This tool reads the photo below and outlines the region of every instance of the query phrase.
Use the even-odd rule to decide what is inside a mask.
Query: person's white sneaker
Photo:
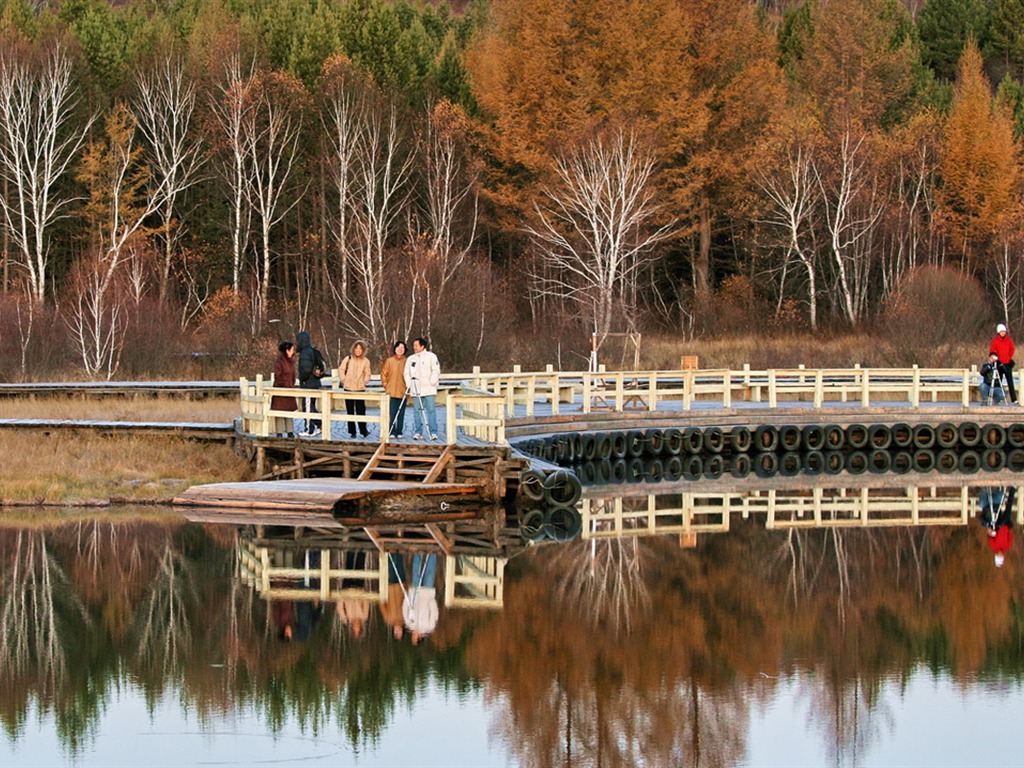
[[[413,435],[413,439],[418,440],[422,439],[422,435],[420,433],[416,433]]]
[[[432,441],[436,441],[439,440],[439,439],[438,435],[434,434],[432,434],[431,433],[430,438]]]
[[[309,433],[309,437],[313,437],[314,438],[320,436],[322,433],[320,429],[314,429],[313,432]]]

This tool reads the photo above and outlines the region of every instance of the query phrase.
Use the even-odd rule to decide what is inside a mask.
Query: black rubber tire
[[[519,529],[520,534],[526,541],[540,541],[544,539],[546,535],[544,528],[544,512],[540,509],[534,508],[528,510],[522,514],[520,518]]]
[[[1024,424],[1020,423],[1014,423],[1006,428],[1007,438],[1007,446],[1011,448],[1024,448]]]
[[[908,449],[912,447],[913,443],[913,432],[912,428],[909,424],[901,422],[893,425],[890,429],[892,440],[892,447],[899,449]]]
[[[643,459],[635,457],[626,461],[627,465],[626,482],[631,483],[638,483],[643,481],[645,472],[645,465]]]
[[[704,435],[702,429],[695,427],[686,427],[682,433],[682,447],[685,452],[692,455],[702,453],[704,444]]]
[[[661,459],[656,457],[650,457],[645,462],[645,468],[644,481],[648,483],[659,483],[663,481],[664,477],[664,465]]]
[[[584,462],[573,466],[572,470],[576,475],[582,484],[586,486],[596,485],[598,482],[596,462]]]
[[[913,447],[918,450],[929,450],[935,446],[936,440],[935,428],[932,425],[920,423],[913,426],[912,431],[913,436],[912,441]]]
[[[821,425],[812,424],[804,427],[801,432],[801,442],[802,446],[805,451],[822,451],[825,447],[825,428]]]
[[[760,478],[768,478],[773,476],[779,471],[779,457],[773,452],[764,451],[754,455],[752,460],[755,474]]]
[[[676,427],[665,429],[664,433],[663,454],[670,456],[678,456],[681,454],[683,447],[682,432]]]
[[[533,469],[527,469],[521,474],[519,483],[518,494],[525,499],[532,501],[540,501],[544,499],[544,483],[545,477],[543,473]]]
[[[623,459],[613,460],[611,464],[611,482],[617,485],[626,483],[628,475],[628,462]]]
[[[884,449],[874,449],[868,454],[869,469],[872,474],[884,474],[890,472],[892,467],[892,454],[888,451]]]
[[[582,529],[582,515],[573,507],[560,505],[547,509],[544,515],[544,521],[543,530],[546,536],[553,541],[566,542],[573,540],[579,535]]]
[[[861,450],[866,448],[869,443],[869,439],[868,428],[862,424],[852,424],[847,426],[845,430],[846,444],[851,450]]]
[[[722,477],[725,469],[725,460],[721,454],[713,454],[705,457],[704,468],[704,476],[709,479],[718,479]]]
[[[726,442],[725,434],[721,428],[716,426],[712,426],[704,429],[704,452],[710,454],[720,454],[724,449]]]
[[[936,445],[941,449],[947,449],[955,447],[959,439],[959,434],[955,424],[948,422],[942,422],[935,427],[935,431]]]
[[[570,460],[582,460],[582,433],[574,433],[569,436],[569,438],[571,445],[571,455]]]
[[[1007,465],[1007,452],[999,449],[986,449],[981,455],[982,468],[986,471],[999,471],[1005,469]]]
[[[778,430],[773,425],[761,425],[755,429],[752,450],[763,453],[768,452],[773,452],[778,448],[779,440]]]
[[[1024,471],[1024,449],[1013,449],[1006,454],[1006,466],[1007,468],[1017,472]]]
[[[598,480],[601,484],[606,485],[611,482],[611,459],[603,459],[596,463],[597,472],[596,472]]]
[[[955,450],[951,448],[944,448],[937,452],[935,457],[936,463],[936,468],[940,473],[949,474],[957,471],[959,464],[959,458]]]
[[[692,454],[682,458],[683,469],[682,476],[686,479],[692,481],[701,478],[703,474],[703,468],[704,464],[703,459],[700,455]]]
[[[628,455],[634,458],[642,456],[644,453],[646,441],[644,432],[639,430],[630,430],[627,434],[627,445]]]
[[[597,457],[597,442],[598,435],[594,433],[584,433],[582,436],[582,443],[583,451],[581,459],[585,462],[593,462]]]
[[[1006,444],[1006,430],[1002,425],[991,423],[984,425],[981,430],[981,442],[984,448],[1004,448]]]
[[[783,425],[778,428],[779,450],[786,452],[798,451],[800,449],[802,437],[800,428],[794,425]]]
[[[746,453],[751,450],[753,443],[753,433],[747,426],[738,426],[732,428],[729,433],[729,442],[731,449],[734,453]]]
[[[574,474],[564,469],[550,473],[544,480],[544,498],[551,505],[572,506],[579,500],[582,494],[581,484]]]
[[[868,447],[872,450],[880,450],[884,451],[888,450],[892,442],[891,430],[889,426],[884,424],[871,424],[868,429],[868,434],[869,438]]]
[[[836,424],[829,424],[824,427],[825,435],[825,451],[835,451],[844,449],[846,445],[845,436],[845,432],[841,426]]]
[[[752,462],[749,453],[737,453],[732,456],[729,469],[732,476],[736,478],[743,478],[748,477],[752,469]]]
[[[824,453],[825,462],[824,467],[824,471],[826,475],[837,475],[844,469],[845,463],[845,454],[841,451],[835,450],[831,450]]]
[[[869,465],[868,456],[863,450],[855,450],[848,453],[845,458],[844,468],[850,475],[860,475],[867,471]]]
[[[611,446],[611,436],[606,432],[602,432],[595,435],[595,440],[596,444],[595,455],[595,460],[606,460],[610,459],[612,453]]]
[[[801,454],[797,451],[789,451],[782,453],[779,459],[779,475],[786,477],[792,477],[796,476],[801,472],[803,464]]]
[[[619,431],[610,433],[611,453],[611,458],[616,460],[625,458],[628,454],[627,436],[625,432]]]
[[[682,477],[683,471],[683,463],[682,458],[678,455],[671,455],[664,461],[665,475],[665,479],[670,482],[678,481]]]
[[[902,475],[908,473],[913,467],[912,454],[905,451],[899,451],[892,454],[892,466],[891,471],[896,474]]]
[[[960,446],[966,448],[972,448],[979,445],[981,441],[982,435],[981,429],[977,423],[968,421],[958,425],[958,436]]]
[[[914,471],[920,473],[929,473],[935,469],[936,461],[935,454],[932,450],[923,448],[916,451],[912,454],[912,466]]]
[[[664,433],[662,429],[653,428],[645,431],[645,445],[644,450],[646,456],[661,456],[664,446]]]
[[[825,468],[825,457],[823,452],[819,450],[810,450],[803,455],[802,466],[803,472],[808,475],[813,476],[819,475],[823,473]]]
[[[965,474],[974,474],[978,472],[981,467],[981,458],[977,451],[973,450],[966,450],[958,455],[958,472]]]

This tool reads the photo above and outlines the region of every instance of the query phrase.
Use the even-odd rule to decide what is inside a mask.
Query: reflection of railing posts
[[[503,593],[505,560],[489,556],[478,556],[456,555],[445,558],[445,590],[444,605],[448,607],[495,608],[500,609],[503,605]]]
[[[386,602],[388,578],[387,558],[381,555],[376,566],[361,568],[331,568],[331,553],[343,555],[345,551],[336,549],[319,549],[320,563],[314,567],[296,567],[291,564],[295,550],[272,549],[264,545],[257,545],[252,539],[242,539],[239,543],[240,572],[244,582],[254,587],[259,595],[265,599],[310,600],[334,601],[342,599],[353,599]],[[375,585],[373,590],[343,586],[346,580],[364,581]],[[304,586],[316,580],[317,586]]]

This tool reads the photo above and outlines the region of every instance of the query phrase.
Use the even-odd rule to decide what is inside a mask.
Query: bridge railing
[[[965,406],[980,399],[978,374],[976,368],[840,368],[710,369],[677,371],[624,371],[574,372],[556,371],[549,367],[546,371],[490,373],[479,371],[443,375],[437,403],[446,405],[446,440],[455,443],[459,432],[486,442],[505,443],[505,420],[543,414],[689,410],[712,403],[728,409],[740,403],[760,403],[769,409],[801,402],[818,409],[829,403],[846,402],[864,406],[899,405],[917,407],[927,403],[948,402]],[[380,389],[346,393],[330,378],[330,386],[317,390],[277,387],[257,376],[255,380],[240,379],[243,431],[262,437],[292,431],[291,419],[323,421],[322,439],[330,440],[332,424],[351,421],[377,425],[382,441],[387,442],[391,416],[388,396]],[[272,410],[271,401],[276,394],[296,398],[300,409],[293,411]],[[366,416],[347,415],[344,403],[349,400],[363,400],[369,412]]]
[[[829,402],[849,402],[865,406],[903,404],[915,407],[942,401],[967,405],[980,398],[977,368],[854,368],[809,369],[801,367],[756,370],[746,366],[739,370],[719,369],[676,371],[557,372],[552,370],[537,372],[487,373],[475,370],[467,376],[470,386],[504,398],[506,417],[535,415],[540,407],[556,415],[570,407],[576,412],[655,410],[690,410],[699,402],[717,402],[727,409],[739,402],[762,403],[772,408],[797,401],[820,407]]]

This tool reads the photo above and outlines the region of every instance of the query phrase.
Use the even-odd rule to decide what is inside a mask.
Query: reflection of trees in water
[[[872,745],[895,728],[895,715],[889,706],[881,702],[880,695],[884,678],[858,675],[856,670],[841,670],[834,668],[812,676],[803,676],[799,684],[800,700],[808,706],[805,715],[809,729],[821,732],[829,766],[854,766],[861,763]]]
[[[615,632],[628,631],[636,615],[649,611],[651,602],[646,583],[643,577],[643,549],[637,539],[614,538],[572,543],[555,548],[547,563],[553,578],[555,600],[559,607],[567,616],[579,620],[581,614],[588,614],[585,620],[590,625],[608,628]]]
[[[136,615],[138,657],[145,667],[157,667],[166,676],[170,677],[180,666],[191,648],[192,630],[189,605],[196,597],[191,566],[171,540],[168,540],[159,556],[157,570],[149,589]]]
[[[76,593],[71,589],[63,569],[53,556],[45,531],[24,530],[16,533],[11,551],[4,560],[0,576],[3,587],[0,603],[0,664],[5,677],[36,677],[44,691],[52,693],[60,685],[68,666],[68,643],[74,635],[64,624],[81,624],[87,620],[84,608]]]

